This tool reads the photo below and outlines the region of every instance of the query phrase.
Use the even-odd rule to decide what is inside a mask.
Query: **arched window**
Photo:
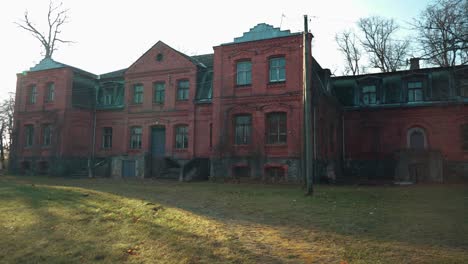
[[[411,149],[419,149],[419,150],[428,148],[427,147],[427,140],[425,130],[421,128],[413,128],[408,130],[407,137],[407,147]]]

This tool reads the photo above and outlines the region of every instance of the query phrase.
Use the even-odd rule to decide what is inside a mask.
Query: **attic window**
[[[156,60],[157,61],[159,62],[163,60],[163,55],[164,54],[160,53],[158,55],[157,53]]]

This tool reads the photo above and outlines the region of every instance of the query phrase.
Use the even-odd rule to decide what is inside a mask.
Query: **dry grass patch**
[[[247,185],[208,183],[182,183],[158,181],[122,181],[103,179],[83,180],[3,176],[0,180],[0,263],[247,263],[359,263],[468,263],[468,186],[355,187],[317,186],[314,197],[304,197],[300,189],[293,186]]]

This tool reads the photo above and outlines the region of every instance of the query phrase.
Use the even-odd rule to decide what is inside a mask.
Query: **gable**
[[[137,74],[138,73],[152,72],[173,70],[177,69],[192,68],[196,67],[197,62],[188,56],[172,48],[161,41],[159,41],[146,52],[126,70],[125,75]]]

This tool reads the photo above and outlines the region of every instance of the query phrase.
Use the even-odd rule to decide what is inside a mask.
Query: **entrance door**
[[[156,126],[151,128],[151,165],[151,173],[153,177],[160,177],[165,167],[164,159],[165,153],[165,126]]]
[[[135,171],[136,167],[135,164],[135,160],[123,160],[122,167],[122,176],[125,177],[135,177]]]
[[[165,127],[157,126],[156,127],[152,127],[151,132],[151,153],[154,158],[159,157],[164,157],[165,153]]]

